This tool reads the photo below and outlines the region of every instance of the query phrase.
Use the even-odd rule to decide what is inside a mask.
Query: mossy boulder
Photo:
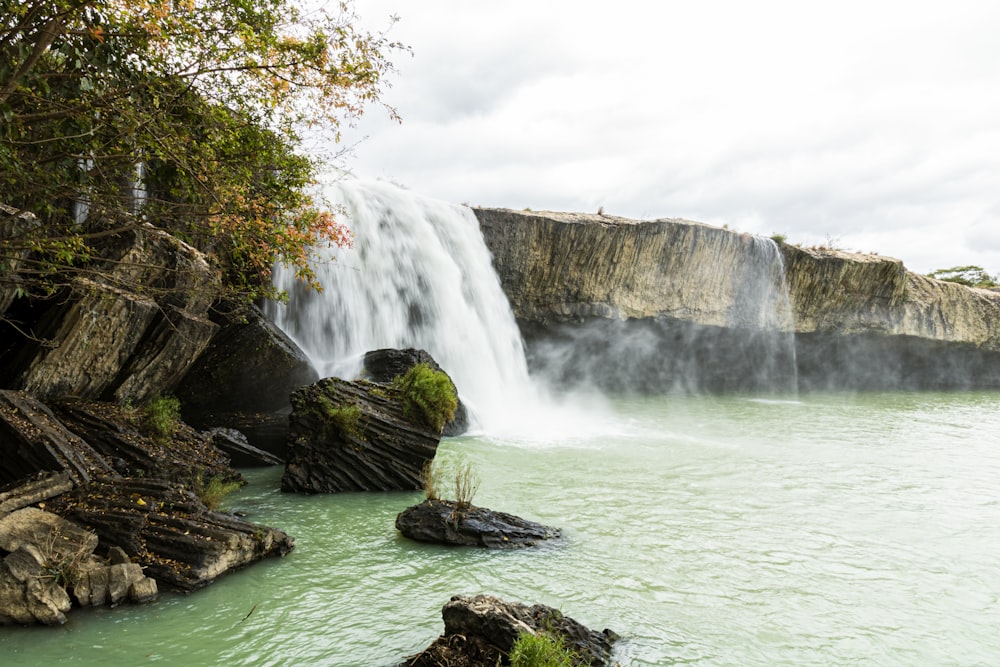
[[[420,470],[434,457],[440,438],[440,430],[429,425],[428,420],[409,409],[402,390],[396,387],[361,380],[349,381],[336,378],[327,378],[293,392],[289,429],[287,464],[281,487],[286,491],[312,493],[364,491],[416,490],[421,488]]]

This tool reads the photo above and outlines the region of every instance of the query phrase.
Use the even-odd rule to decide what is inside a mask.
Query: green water
[[[444,548],[405,541],[392,528],[396,513],[421,499],[418,494],[351,494],[303,497],[278,493],[279,470],[253,471],[251,486],[232,498],[229,507],[294,534],[298,546],[287,558],[256,564],[190,596],[165,595],[152,606],[76,611],[64,627],[0,629],[2,665],[389,665],[425,647],[441,631],[440,608],[453,594],[493,593],[510,599],[550,604],[596,629],[611,628],[624,637],[618,658],[623,665],[1000,665],[1000,393],[816,395],[788,401],[701,397],[630,399],[587,410],[574,434],[560,437],[467,437],[443,441],[439,455],[444,461],[468,460],[484,478],[475,503],[562,527],[566,540],[540,549],[504,553]]]

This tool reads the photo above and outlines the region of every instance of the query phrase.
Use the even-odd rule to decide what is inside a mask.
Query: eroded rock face
[[[5,367],[2,387],[26,390],[40,396],[68,395],[82,398],[141,403],[154,395],[171,391],[206,347],[217,326],[206,317],[209,306],[219,291],[219,277],[200,252],[150,224],[104,239],[107,264],[98,268],[100,278],[75,276],[63,292],[48,301],[1,298],[7,318],[20,323],[22,330],[31,330],[39,340],[26,339],[13,328],[2,332],[7,346],[0,346],[0,361]],[[127,290],[124,285],[141,285],[146,289],[141,293]]]
[[[441,435],[404,415],[401,401],[390,387],[365,381],[348,381],[337,378],[326,378],[293,393],[286,469],[282,479],[282,490],[307,493],[326,493],[348,491],[372,491],[415,490],[421,488],[420,471],[435,455]]]
[[[799,388],[945,388],[1000,387],[1000,294],[930,279],[906,270],[901,261],[880,256],[804,249],[767,240],[682,220],[635,221],[596,215],[475,209],[502,284],[522,328],[533,370],[563,383],[587,383],[619,391],[788,389],[797,378]]]

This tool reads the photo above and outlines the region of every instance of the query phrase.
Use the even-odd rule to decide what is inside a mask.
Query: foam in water
[[[556,410],[529,377],[522,341],[508,301],[500,286],[474,214],[470,209],[415,194],[388,183],[342,179],[323,186],[322,194],[355,234],[352,249],[316,248],[314,267],[325,289],[322,293],[305,290],[286,267],[275,268],[274,285],[290,294],[289,305],[268,304],[268,315],[301,346],[322,376],[357,377],[365,352],[381,348],[419,348],[428,351],[453,379],[479,428],[491,434],[531,434],[535,440],[570,436],[588,423],[566,409]]]

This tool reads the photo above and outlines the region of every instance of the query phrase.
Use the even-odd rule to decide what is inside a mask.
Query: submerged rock
[[[574,665],[604,666],[609,664],[617,634],[610,630],[593,631],[556,609],[543,605],[529,605],[509,602],[490,595],[478,595],[473,597],[455,596],[441,609],[446,631],[431,646],[402,663],[401,667],[437,667],[441,665],[453,665],[457,667],[495,667],[499,664],[505,664],[517,638],[523,633],[546,634],[563,640],[565,646],[574,653]]]
[[[356,491],[416,490],[422,487],[420,476],[423,468],[435,455],[440,436],[422,423],[405,415],[401,400],[392,388],[365,381],[348,381],[337,378],[327,378],[293,393],[286,469],[282,479],[282,490],[309,493]]]
[[[428,499],[419,504],[406,509],[397,516],[395,526],[406,537],[418,541],[460,546],[473,546],[494,549],[509,549],[532,546],[562,536],[559,529],[540,524],[509,514],[475,506],[460,506],[456,501]]]

